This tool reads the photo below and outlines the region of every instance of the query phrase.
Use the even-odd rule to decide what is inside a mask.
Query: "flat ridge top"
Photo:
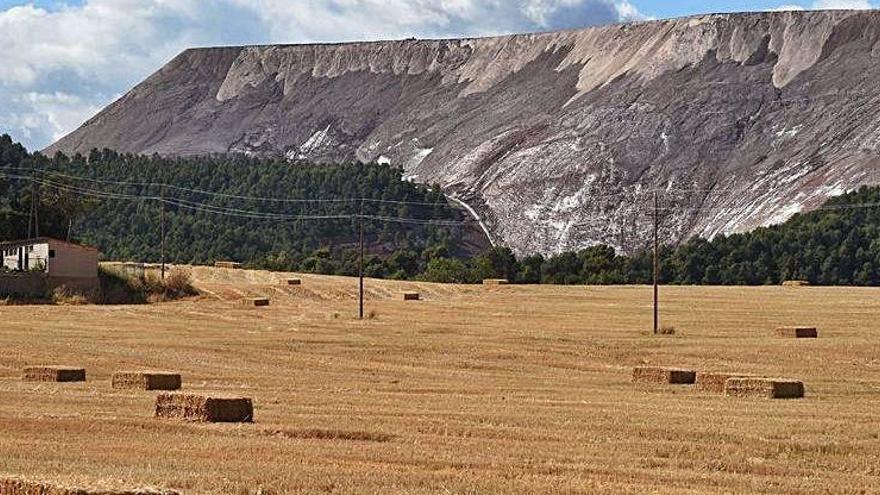
[[[411,44],[441,42],[473,42],[503,40],[518,37],[533,37],[560,34],[571,34],[586,33],[626,27],[657,26],[686,21],[703,21],[759,17],[801,16],[805,17],[831,14],[876,12],[880,15],[880,9],[811,9],[807,10],[757,11],[713,12],[658,19],[649,19],[615,22],[593,26],[556,30],[540,30],[524,32],[501,33],[481,36],[447,37],[418,37],[359,40],[277,43],[267,43],[195,46],[189,48],[184,51],[243,49],[248,48],[335,47],[348,46],[371,46],[379,44]]]

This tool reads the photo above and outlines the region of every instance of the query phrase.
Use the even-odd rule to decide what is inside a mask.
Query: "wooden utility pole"
[[[165,278],[166,269],[165,258],[165,193],[164,186],[161,189],[160,201],[161,205],[160,222],[160,248],[161,270],[161,277],[164,282]]]
[[[41,189],[36,183],[34,175],[34,189],[36,193],[33,203],[34,203],[34,238],[40,238],[39,213],[39,206]]]
[[[656,189],[653,194],[653,285],[653,332],[655,335],[659,334],[659,278],[659,203]]]
[[[33,224],[35,213],[36,184],[35,175],[35,170],[32,166],[32,178],[30,200],[30,210],[28,220],[28,225],[27,238],[29,239],[33,238],[32,234],[33,230]]]
[[[360,214],[358,215],[359,221],[359,319],[364,320],[364,227],[363,204],[362,200],[360,207]]]

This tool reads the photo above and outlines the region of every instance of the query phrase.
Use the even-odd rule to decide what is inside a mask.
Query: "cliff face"
[[[719,15],[614,26],[577,31],[477,39],[199,49],[187,51],[47,151],[84,152],[101,146],[129,152],[177,155],[237,152],[326,160],[355,159],[400,164],[414,180],[439,184],[476,210],[495,239],[522,253],[567,251],[600,242],[631,250],[647,238],[650,191],[659,186],[671,240],[741,231],[781,221],[848,189],[880,180],[880,12],[832,11]]]

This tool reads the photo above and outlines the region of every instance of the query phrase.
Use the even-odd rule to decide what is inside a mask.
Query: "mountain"
[[[828,198],[865,184],[880,184],[880,15],[875,11],[814,11],[715,15],[560,32],[457,40],[414,40],[326,45],[260,46],[187,50],[74,132],[45,150],[84,153],[94,147],[146,154],[188,155],[236,152],[324,161],[356,159],[404,166],[409,179],[441,185],[446,193],[467,203],[495,238],[520,253],[552,253],[602,243],[630,252],[642,246],[650,233],[651,192],[659,187],[667,242],[743,231],[784,221],[795,213],[821,205]]]

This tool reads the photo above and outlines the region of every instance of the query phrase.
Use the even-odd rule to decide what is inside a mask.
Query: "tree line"
[[[3,221],[0,239],[27,238],[32,197],[36,200],[40,234],[63,239],[68,238],[99,247],[104,258],[120,261],[158,261],[161,256],[162,216],[165,224],[165,260],[180,264],[209,264],[219,260],[241,261],[254,268],[348,275],[358,273],[359,215],[365,215],[366,272],[369,276],[400,279],[417,277],[432,258],[469,256],[467,244],[462,240],[468,225],[401,224],[368,218],[386,217],[459,223],[467,219],[466,213],[450,205],[440,189],[404,181],[402,169],[383,165],[351,163],[325,165],[232,155],[177,158],[123,154],[108,150],[94,150],[87,156],[57,154],[51,158],[28,152],[5,135],[0,140],[0,164],[13,170],[0,170],[26,180],[0,179],[0,217]],[[284,217],[254,218],[255,214],[284,215]],[[38,179],[36,188],[28,178],[33,175]],[[174,200],[175,204],[166,204],[156,198]]]
[[[696,237],[677,246],[663,246],[660,252],[660,282],[666,284],[689,285],[776,285],[788,280],[807,281],[815,285],[880,286],[880,187],[863,187],[856,191],[833,198],[818,210],[795,216],[783,224],[756,229],[746,233],[717,237],[711,240]],[[517,259],[507,248],[496,248],[467,260],[438,259],[430,261],[423,276],[426,280],[469,283],[492,277],[502,277],[516,283],[609,285],[614,284],[647,284],[653,281],[653,253],[646,249],[629,256],[619,254],[611,247],[598,245],[575,252],[567,252],[548,257],[535,255]]]
[[[439,189],[403,181],[403,169],[375,164],[309,164],[234,155],[181,158],[148,157],[94,150],[87,157],[31,154],[4,135],[0,139],[0,165],[11,166],[25,176],[35,168],[120,184],[51,178],[71,189],[33,188],[28,181],[0,180],[0,240],[26,237],[32,194],[38,205],[40,233],[56,237],[73,236],[76,240],[99,246],[107,260],[158,261],[161,205],[155,201],[88,198],[73,190],[93,188],[131,196],[169,196],[228,210],[300,215],[344,215],[344,219],[290,221],[254,220],[166,206],[166,260],[177,263],[204,264],[223,259],[242,261],[255,268],[353,276],[358,270],[358,214],[416,219],[464,221],[466,214],[448,203]],[[880,188],[866,187],[830,200],[823,209],[795,216],[783,224],[710,240],[697,238],[661,249],[661,282],[667,284],[728,285],[778,284],[786,280],[805,280],[818,285],[880,285],[880,206]],[[545,284],[644,284],[652,281],[652,253],[646,249],[627,256],[601,245],[550,256],[515,257],[511,250],[501,247],[475,252],[465,241],[466,227],[398,224],[372,220],[367,222],[365,274],[372,277],[473,284],[487,278],[505,278],[514,283]],[[302,203],[275,203],[241,198],[252,196],[297,199]],[[171,184],[177,189],[163,191],[131,183]],[[331,198],[367,198],[365,203],[322,201]],[[204,195],[184,189],[208,190],[225,196]]]

